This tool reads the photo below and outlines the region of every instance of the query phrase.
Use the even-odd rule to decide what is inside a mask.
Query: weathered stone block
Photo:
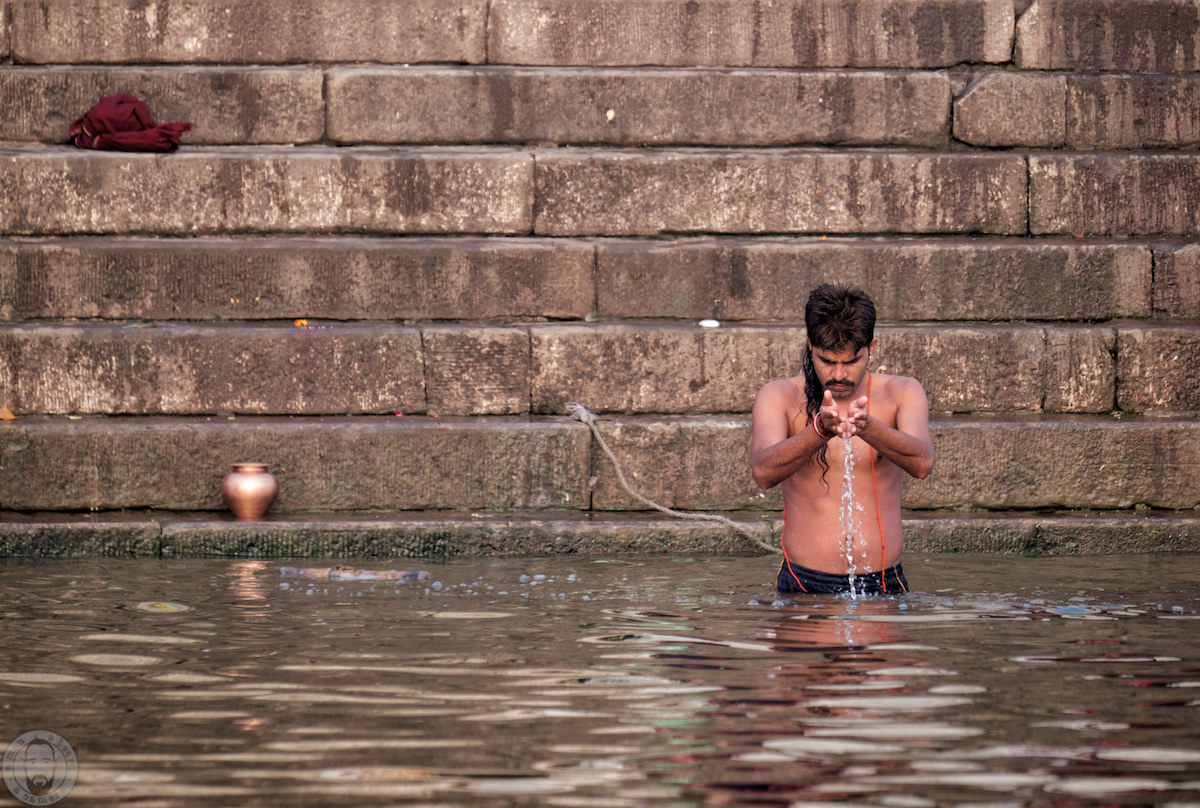
[[[230,464],[248,459],[268,463],[281,485],[272,513],[320,510],[453,510],[575,509],[587,506],[590,434],[584,425],[564,420],[534,422],[512,419],[397,418],[391,416],[311,419],[87,419],[79,421],[20,419],[0,428],[0,510],[73,510],[153,507],[170,510],[226,510],[218,490]]]
[[[185,145],[214,144],[312,143],[324,137],[323,71],[312,68],[89,68],[67,67],[40,68],[14,67],[0,69],[0,101],[8,112],[0,118],[0,140],[69,143],[69,125],[103,97],[128,91],[147,103],[157,122],[190,121],[194,127],[182,137]]]
[[[1200,227],[1200,158],[1195,155],[1034,155],[1030,157],[1030,231],[1035,234],[1193,236]]]
[[[346,143],[506,143],[541,142],[635,146],[646,144],[756,146],[823,144],[938,146],[947,142],[949,126],[949,82],[943,74],[929,73],[752,71],[611,69],[392,67],[345,67],[329,69],[327,84],[329,138]]]
[[[1190,419],[1142,421],[1128,418],[1117,421],[1097,416],[1044,416],[1039,419],[1014,420],[974,416],[970,420],[946,419],[931,424],[938,459],[931,477],[906,482],[904,506],[913,508],[1128,508],[1137,504],[1176,509],[1190,509],[1200,503],[1200,491],[1194,483],[1200,458],[1200,423]]]
[[[387,62],[483,62],[485,54],[486,0],[407,0],[403,4],[385,0],[341,0],[334,4],[319,0],[288,0],[284,2],[230,3],[220,0],[148,3],[143,0],[96,0],[85,5],[34,0],[13,0],[13,54],[15,61],[44,64],[95,63],[216,63],[249,64],[370,61]]]
[[[131,515],[88,514],[82,518],[57,514],[22,514],[0,513],[0,557],[67,558],[92,557],[151,557],[159,555],[162,531],[158,523],[148,518]]]
[[[11,53],[11,0],[2,0],[0,3],[0,60],[7,60]]]
[[[1028,416],[1018,419],[978,416],[935,419],[931,424],[937,457],[933,474],[924,480],[906,480],[904,504],[908,508],[1128,508],[1140,503],[1160,508],[1189,509],[1200,503],[1200,491],[1194,483],[1200,460],[1200,423],[1192,419],[1114,420],[1097,416]],[[749,418],[682,418],[666,420],[614,419],[600,422],[600,429],[635,491],[667,507],[725,509],[779,507],[778,491],[760,492],[749,477]],[[645,508],[621,489],[606,455],[595,451],[593,506],[597,511]]]
[[[1066,144],[1069,148],[1102,150],[1109,149],[1193,149],[1200,144],[1200,77],[1150,76],[1098,76],[1070,76],[1067,85],[1067,129]]]
[[[916,377],[925,387],[932,412],[1039,411],[1044,395],[1043,366],[1045,358],[1043,329],[1020,327],[969,328],[959,327],[903,327],[877,330],[878,349],[872,355],[873,364],[880,372]]]
[[[1045,398],[1042,409],[1050,413],[1103,413],[1113,411],[1116,391],[1116,362],[1114,356],[1116,345],[1116,334],[1111,328],[1076,326],[1046,329],[1045,368]]]
[[[1080,71],[1123,71],[1153,73],[1188,73],[1200,70],[1200,8],[1194,0],[1035,0],[1016,22],[1014,61],[1018,67],[1029,69],[1062,69]]]
[[[749,453],[750,430],[748,417],[685,416],[671,419],[605,419],[597,427],[622,467],[628,484],[637,493],[659,504],[673,509],[718,510],[745,508],[780,508],[782,502],[777,489],[763,493],[751,477]],[[643,510],[647,507],[624,491],[608,456],[597,448],[593,453],[592,509],[597,510]]]
[[[673,413],[749,412],[759,387],[771,379],[798,374],[805,342],[802,329],[739,327],[731,329],[706,329],[694,326],[650,325],[545,326],[532,328],[533,376],[532,411],[540,413],[566,413],[566,404],[575,401],[596,412]]]
[[[892,0],[799,0],[762,4],[720,0],[661,0],[652,3],[633,0],[494,0],[489,18],[489,61],[496,63],[564,65],[613,65],[839,67],[937,67],[969,62],[1005,62],[1010,59],[1014,10],[1009,0],[933,0],[917,3]]]
[[[513,514],[398,514],[341,516],[304,514],[248,524],[227,518],[165,520],[162,535],[164,557],[293,557],[409,559],[455,556],[482,557],[548,555],[606,556],[671,552],[677,553],[740,554],[763,552],[755,543],[726,526],[709,521],[673,519],[659,514],[650,515],[609,513],[599,520],[575,511]],[[745,515],[738,524],[760,532],[767,541],[769,528],[778,532],[777,519],[754,519]],[[0,543],[5,527],[0,521]]]
[[[1117,332],[1118,383],[1117,400],[1119,408],[1124,411],[1200,415],[1200,321],[1175,325],[1121,326]]]
[[[1186,319],[1200,319],[1200,245],[1188,245],[1174,249],[1164,248],[1155,250],[1155,264],[1153,305],[1154,315]]]
[[[1012,553],[1030,556],[1049,556],[1181,552],[1196,552],[1200,547],[1200,520],[1194,516],[1173,514],[1109,513],[1095,511],[1045,514],[1021,512],[1002,514],[910,514],[904,522],[906,552],[935,553]]]
[[[271,238],[250,240],[198,238],[181,240],[149,239],[73,239],[0,241],[0,320],[55,318],[238,320],[317,318],[341,320],[442,320],[581,319],[593,308],[593,245],[571,241],[460,239]]]
[[[565,413],[568,402],[576,401],[596,412],[697,414],[749,412],[758,389],[769,380],[801,374],[805,343],[803,327],[728,326],[711,330],[691,326],[644,324],[640,325],[556,326],[532,328],[534,365],[533,412]],[[886,326],[879,329],[871,366],[879,372],[912,376],[924,382],[933,412],[1107,412],[1113,409],[1115,368],[1112,352],[1115,336],[1110,328],[1045,329],[1035,326],[964,327],[960,326]]]
[[[536,196],[535,233],[546,235],[646,235],[674,232],[758,233],[810,232],[869,233],[1024,233],[1026,224],[1026,165],[1023,156],[1000,154],[917,154],[913,153],[780,151],[748,152],[679,151],[638,154],[623,152],[570,152],[538,152],[535,175]]]
[[[262,232],[495,233],[528,232],[532,213],[532,160],[525,154],[481,149],[430,149],[420,152],[365,150],[248,150],[226,151],[185,150],[167,155],[61,150],[0,150],[0,195],[24,204],[0,208],[0,232],[15,234],[147,233],[171,235]]]
[[[978,239],[969,242],[930,240],[915,242],[873,240],[762,240],[691,239],[672,242],[614,240],[600,242],[597,248],[597,310],[601,317],[802,321],[805,301],[813,288],[833,277],[860,286],[873,296],[880,319],[894,321],[965,320],[1101,320],[1124,316],[1149,317],[1152,259],[1150,249],[1139,245]],[[1192,298],[1200,305],[1200,285]]]
[[[20,325],[0,328],[0,400],[16,414],[202,414],[206,413],[301,414],[373,413],[426,410],[421,335],[417,329],[344,326],[316,328],[170,325],[129,328],[113,325]]]
[[[429,411],[436,414],[525,414],[530,411],[531,389],[530,335],[526,329],[471,327],[434,327],[422,330]]]
[[[953,131],[956,138],[972,145],[993,147],[1017,145],[1050,148],[1062,146],[1066,139],[1066,105],[1067,79],[1061,76],[998,72],[982,75],[955,101]]]

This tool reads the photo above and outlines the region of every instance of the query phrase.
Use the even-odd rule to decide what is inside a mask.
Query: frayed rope
[[[572,402],[567,404],[567,410],[571,417],[587,425],[614,467],[619,483],[626,492],[637,501],[653,509],[677,518],[705,520],[724,524],[772,553],[780,553],[782,549],[773,543],[766,542],[755,532],[720,514],[689,512],[675,510],[661,505],[634,491],[627,481],[621,465],[605,441],[598,428],[598,417],[585,407],[577,403]],[[773,532],[768,528],[767,535],[773,537]]]

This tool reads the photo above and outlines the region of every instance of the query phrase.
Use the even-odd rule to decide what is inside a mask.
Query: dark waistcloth
[[[777,590],[781,593],[838,594],[851,592],[850,575],[822,572],[789,563],[785,560],[781,565],[777,580]],[[856,593],[870,595],[880,594],[897,595],[907,592],[907,584],[901,565],[896,565],[883,571],[854,575],[854,589]],[[886,580],[886,592],[883,586]]]

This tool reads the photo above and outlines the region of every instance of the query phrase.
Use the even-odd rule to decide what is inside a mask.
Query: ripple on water
[[[121,654],[98,654],[82,654],[69,657],[73,661],[84,664],[111,667],[132,667],[149,666],[161,663],[165,661],[163,657]]]
[[[855,726],[815,728],[808,730],[807,735],[814,737],[863,737],[873,739],[892,741],[899,740],[952,740],[980,736],[986,731],[981,728],[956,726],[939,722],[924,723],[878,722],[871,722]]]
[[[1092,796],[1101,796],[1150,791],[1164,791],[1173,787],[1169,782],[1157,779],[1130,777],[1095,777],[1093,778],[1071,778],[1049,783],[1044,787],[1046,792]]]
[[[970,699],[953,696],[930,696],[912,695],[910,696],[846,697],[813,699],[805,701],[802,705],[809,708],[839,708],[873,710],[884,712],[914,712],[972,703]]]
[[[824,738],[802,737],[766,740],[762,743],[765,748],[787,755],[808,758],[816,757],[822,759],[832,756],[848,755],[857,756],[874,756],[881,757],[903,753],[905,750],[903,746],[875,742]]]
[[[91,641],[108,641],[138,644],[172,645],[183,644],[193,644],[205,642],[205,640],[190,637],[174,635],[142,635],[136,634],[110,633],[105,632],[83,635],[79,639]]]
[[[71,674],[48,673],[42,672],[0,672],[0,682],[22,685],[35,684],[58,684],[85,681],[83,677]]]

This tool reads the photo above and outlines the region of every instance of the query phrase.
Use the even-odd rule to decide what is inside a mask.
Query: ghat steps
[[[876,298],[881,318],[876,367],[921,377],[929,393],[939,460],[933,477],[906,485],[906,536],[914,549],[1034,552],[1104,552],[1200,548],[1200,385],[1200,246],[1200,9],[1191,0],[825,0],[821,3],[597,0],[295,0],[258,3],[101,0],[83,9],[33,0],[0,2],[0,405],[18,417],[0,424],[0,554],[416,555],[453,553],[753,551],[726,527],[640,514],[585,426],[565,416],[570,400],[588,405],[637,490],[667,506],[726,513],[752,528],[779,530],[778,492],[759,493],[748,474],[749,404],[763,380],[795,373],[803,343],[802,304],[811,286],[831,278],[861,284]],[[65,144],[67,124],[104,94],[134,92],[164,121],[194,121],[178,154],[85,153]],[[252,459],[272,464],[282,489],[269,521],[234,523],[217,492],[230,462]]]

